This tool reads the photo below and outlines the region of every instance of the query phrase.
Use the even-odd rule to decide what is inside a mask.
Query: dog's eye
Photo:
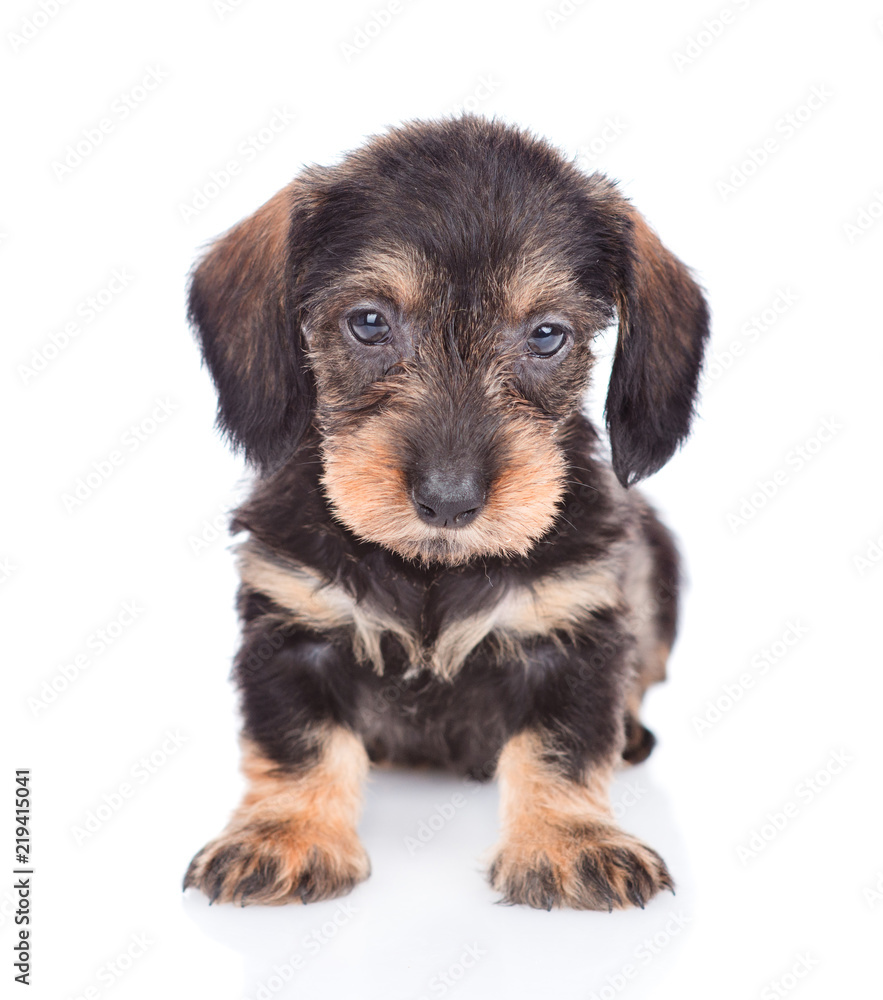
[[[386,344],[390,339],[390,327],[384,316],[380,313],[375,311],[361,311],[351,315],[348,320],[349,328],[358,341],[372,345]]]
[[[549,357],[555,354],[562,346],[566,339],[566,330],[555,324],[542,324],[533,331],[528,339],[528,348],[531,353],[540,357]]]

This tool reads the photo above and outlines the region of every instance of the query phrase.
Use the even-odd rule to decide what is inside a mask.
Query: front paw
[[[370,874],[370,863],[355,831],[341,833],[301,823],[296,820],[276,823],[254,823],[229,829],[205,847],[192,859],[182,886],[199,888],[211,901],[269,905],[296,902],[306,903],[344,895]]]
[[[536,908],[566,907],[609,911],[635,906],[641,907],[662,889],[673,890],[673,880],[659,855],[636,838],[607,822],[567,823],[556,824],[540,821],[535,824],[520,824],[517,835],[511,836],[504,842],[490,868],[489,877],[492,886],[502,894],[503,902],[524,904]]]

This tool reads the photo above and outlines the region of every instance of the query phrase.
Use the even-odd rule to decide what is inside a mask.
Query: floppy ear
[[[201,343],[203,355],[219,394],[218,424],[237,449],[244,450],[247,460],[265,471],[290,455],[312,419],[314,392],[311,375],[307,368],[301,334],[293,248],[302,232],[306,217],[305,198],[300,181],[294,181],[249,217],[218,238],[192,272],[189,289],[189,317]]]
[[[668,461],[689,430],[709,324],[708,310],[703,294],[684,264],[665,248],[640,214],[623,198],[622,207],[627,264],[621,271],[620,286],[616,293],[619,318],[619,333],[605,409],[610,438],[614,471],[625,487],[654,473]]]

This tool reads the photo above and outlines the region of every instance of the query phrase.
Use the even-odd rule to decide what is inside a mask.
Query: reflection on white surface
[[[368,787],[361,833],[372,860],[372,877],[342,900],[282,907],[209,906],[202,895],[188,891],[183,910],[201,932],[243,956],[245,972],[243,998],[263,1000],[273,996],[354,995],[374,998],[443,996],[456,989],[460,996],[527,995],[554,987],[556,997],[584,997],[622,979],[634,982],[652,966],[656,983],[673,961],[690,930],[693,908],[682,844],[667,812],[665,795],[652,782],[649,765],[622,772],[614,786],[612,800],[624,827],[646,837],[666,858],[679,881],[678,894],[658,897],[642,910],[614,913],[547,912],[497,905],[495,893],[484,883],[484,866],[497,834],[497,788],[428,772],[374,770]]]

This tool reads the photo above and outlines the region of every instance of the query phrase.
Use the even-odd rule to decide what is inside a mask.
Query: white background
[[[880,133],[883,6],[854,0],[819,9],[792,0],[776,3],[469,2],[319,3],[70,0],[49,19],[35,1],[15,2],[3,9],[4,181],[0,214],[4,355],[0,376],[4,457],[1,605],[5,624],[4,764],[0,810],[2,990],[12,997],[13,768],[33,768],[33,987],[34,997],[384,997],[733,998],[879,996],[879,945],[883,921],[879,632],[883,539],[879,473],[883,176]],[[697,269],[714,310],[714,340],[699,419],[690,443],[646,488],[682,541],[691,581],[669,683],[649,696],[646,719],[661,741],[649,763],[621,777],[613,793],[625,824],[666,856],[680,888],[641,913],[538,912],[495,905],[481,869],[496,832],[496,790],[441,777],[384,773],[371,778],[362,828],[375,874],[346,901],[277,909],[214,907],[178,888],[191,854],[219,831],[238,796],[235,701],[226,673],[237,642],[232,558],[213,527],[243,492],[243,469],[212,431],[214,395],[183,317],[185,277],[200,245],[258,207],[308,162],[326,163],[386,125],[466,107],[529,127],[617,179],[671,248]],[[71,170],[56,167],[105,118],[110,129]],[[279,109],[294,117],[259,151],[246,149]],[[454,815],[416,852],[406,847],[439,808]],[[118,269],[128,278],[90,320],[88,304]],[[234,160],[240,171],[222,191],[211,187],[212,174]],[[207,200],[186,220],[182,209],[201,191]],[[154,70],[155,90],[135,89]]]

